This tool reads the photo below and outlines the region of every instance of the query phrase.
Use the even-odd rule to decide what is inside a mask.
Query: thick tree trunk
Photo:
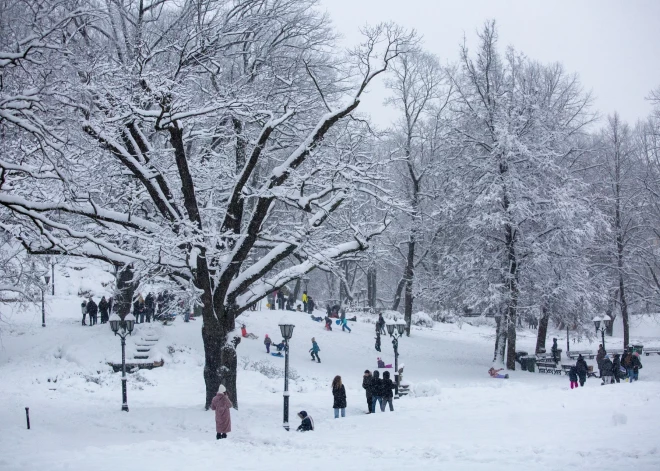
[[[545,345],[547,334],[547,330],[549,319],[549,312],[546,306],[542,306],[542,314],[539,323],[538,329],[536,346],[535,353],[539,354],[541,349],[545,349]]]
[[[509,266],[506,283],[508,293],[507,320],[507,348],[506,365],[507,369],[515,370],[516,350],[517,307],[519,291],[518,282],[518,269],[516,249],[516,240],[515,231],[511,225],[505,225],[507,249],[507,258]],[[506,203],[506,208],[508,208],[508,199],[505,199]]]
[[[495,318],[496,322],[496,331],[495,342],[494,353],[493,362],[496,362],[497,360],[499,348],[500,339],[501,319],[500,315]]]
[[[117,266],[116,268],[117,272],[116,276],[115,289],[113,295],[113,312],[117,313],[120,317],[122,319],[131,312],[132,300],[139,283],[134,278],[134,272],[133,267],[130,263],[129,265]]]
[[[497,352],[496,356],[499,360],[500,363],[504,364],[505,359],[505,355],[507,340],[507,327],[506,329],[507,321],[507,316],[505,310],[505,315],[500,318],[499,325],[498,340],[496,341],[497,345]]]
[[[625,349],[629,344],[629,319],[627,301],[625,294],[625,290],[623,276],[620,270],[619,283],[619,292],[620,300],[621,314],[623,325],[623,345]],[[609,335],[612,335],[613,325],[612,321],[608,329],[609,331]]]

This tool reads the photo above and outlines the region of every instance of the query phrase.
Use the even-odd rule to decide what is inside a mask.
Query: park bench
[[[646,356],[650,356],[652,354],[656,354],[660,355],[660,348],[646,348],[644,349],[644,353]]]
[[[567,353],[568,357],[572,359],[577,359],[579,355],[583,355],[583,358],[591,359],[595,358],[596,355],[597,354],[591,351],[571,351]]]
[[[537,362],[536,367],[537,365],[539,373],[561,374],[562,370],[557,368],[555,362],[551,360],[544,359]]]

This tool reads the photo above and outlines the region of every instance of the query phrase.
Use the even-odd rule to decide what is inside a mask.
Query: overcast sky
[[[458,46],[465,34],[469,48],[475,50],[477,43],[475,32],[487,19],[496,19],[498,28],[501,50],[510,44],[531,58],[545,63],[558,61],[564,64],[567,71],[578,73],[585,89],[592,91],[595,97],[595,108],[604,115],[618,111],[623,118],[632,124],[650,113],[650,104],[644,99],[652,89],[660,86],[660,0],[321,0],[347,45],[355,44],[360,41],[359,28],[367,23],[374,24],[384,21],[393,21],[408,28],[415,28],[424,38],[424,47],[439,57],[442,62],[454,62],[458,57]],[[386,125],[392,114],[381,109],[384,92],[383,86],[378,86],[364,102],[364,111],[370,112],[377,124]]]

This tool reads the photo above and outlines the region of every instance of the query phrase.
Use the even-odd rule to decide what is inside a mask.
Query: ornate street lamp
[[[45,318],[45,290],[46,290],[48,286],[50,281],[50,277],[48,275],[44,275],[45,285],[41,290],[42,296],[42,327],[46,327]]]
[[[394,351],[395,357],[395,392],[394,399],[399,399],[399,392],[400,379],[398,365],[398,339],[403,336],[404,332],[405,332],[406,324],[395,320],[395,323],[387,323],[386,326],[388,333],[392,338],[392,343]]]
[[[283,337],[285,345],[285,374],[283,398],[283,426],[285,430],[289,431],[289,393],[288,386],[289,364],[289,345],[288,343],[291,338],[295,326],[292,324],[284,323],[279,325],[282,337]]]
[[[605,334],[606,329],[610,327],[609,326],[611,322],[611,318],[607,315],[601,316],[603,317],[598,316],[594,317],[593,320],[595,326],[596,332],[600,331],[602,336],[602,341],[603,349],[605,349]]]
[[[304,291],[307,292],[308,290],[308,284],[310,280],[310,278],[306,275],[301,278],[302,282],[303,280],[304,286]]]
[[[125,350],[125,342],[126,336],[132,333],[135,323],[135,318],[133,314],[126,315],[123,320],[114,312],[109,318],[109,322],[111,329],[115,335],[119,335],[121,339],[122,357],[122,411],[129,411],[127,403],[126,373]]]

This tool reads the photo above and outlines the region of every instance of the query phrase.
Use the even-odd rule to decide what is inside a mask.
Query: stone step
[[[151,350],[147,348],[148,349],[141,349],[139,348],[135,350],[138,352],[148,352]]]
[[[134,359],[139,360],[143,359],[147,359],[149,358],[148,354],[147,356],[138,355],[134,355]]]

